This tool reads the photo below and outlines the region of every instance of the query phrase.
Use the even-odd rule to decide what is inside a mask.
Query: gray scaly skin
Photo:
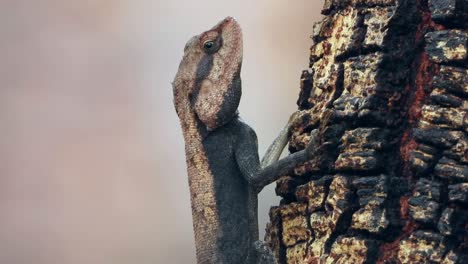
[[[185,47],[184,55],[173,83],[174,104],[181,123],[184,138],[190,190],[197,259],[198,263],[275,263],[270,250],[262,242],[258,241],[257,196],[264,186],[273,182],[280,176],[289,174],[297,165],[310,159],[311,155],[312,143],[304,150],[277,161],[288,139],[288,125],[269,149],[261,164],[259,160],[256,135],[253,129],[239,120],[237,110],[241,95],[242,34],[239,24],[232,18],[228,17],[211,29],[189,40]]]

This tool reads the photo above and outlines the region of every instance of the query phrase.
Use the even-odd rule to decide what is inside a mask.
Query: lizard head
[[[181,109],[193,111],[201,122],[206,126],[208,130],[212,130],[225,124],[237,115],[237,110],[241,95],[241,89],[240,72],[242,61],[242,33],[239,24],[232,17],[227,17],[211,29],[199,35],[192,37],[187,43],[184,50],[184,55],[173,83],[174,101],[176,110],[181,118]]]

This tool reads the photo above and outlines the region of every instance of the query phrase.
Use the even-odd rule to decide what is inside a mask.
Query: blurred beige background
[[[83,1],[45,0],[41,1],[1,0],[0,8],[0,264],[53,263],[73,264],[194,263],[195,252],[182,137],[178,119],[173,109],[171,83],[179,64],[185,42],[192,36],[210,28],[225,16],[235,16],[244,28],[243,98],[240,107],[241,117],[257,131],[261,155],[295,108],[301,70],[307,68],[312,23],[320,19],[319,11],[324,1],[308,0],[281,1],[261,0],[224,1],[208,0],[191,1],[109,0]],[[274,186],[269,186],[260,196],[260,226],[263,238],[268,209],[279,201],[274,194]]]

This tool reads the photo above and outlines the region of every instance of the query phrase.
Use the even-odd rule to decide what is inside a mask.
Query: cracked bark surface
[[[468,263],[468,116],[467,21],[468,0],[326,0],[322,12],[326,16],[313,27],[309,69],[302,73],[300,94],[297,102],[299,109],[294,122],[289,149],[293,153],[304,148],[309,141],[311,133],[317,133],[319,126],[325,127],[321,142],[327,142],[327,147],[313,159],[296,168],[294,175],[286,175],[277,182],[276,193],[283,198],[280,205],[271,208],[270,218],[265,239],[274,252],[279,263]]]

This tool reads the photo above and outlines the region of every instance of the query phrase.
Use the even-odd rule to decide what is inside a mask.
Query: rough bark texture
[[[294,174],[286,176],[277,182],[277,194],[283,198],[280,205],[272,208],[265,241],[273,248],[279,263],[468,263],[468,163],[467,140],[468,124],[467,25],[466,21],[468,4],[465,0],[326,0],[322,12],[326,17],[314,26],[313,31],[309,70],[302,73],[301,90],[298,101],[299,113],[296,117],[290,142],[290,151],[295,152],[304,148],[312,133],[316,133],[320,126],[326,126],[321,142],[327,142],[327,147],[312,160],[297,168]]]

